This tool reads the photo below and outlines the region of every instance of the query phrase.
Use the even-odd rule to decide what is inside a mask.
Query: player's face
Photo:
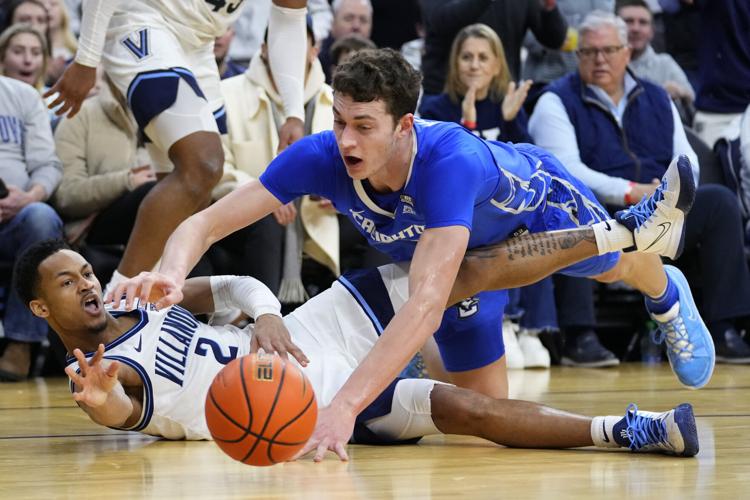
[[[480,96],[486,93],[494,77],[498,75],[500,71],[500,65],[498,57],[495,55],[488,40],[483,38],[469,37],[462,44],[458,54],[457,61],[459,79],[466,89],[474,87]]]
[[[623,87],[627,65],[630,60],[630,48],[622,43],[615,27],[609,26],[603,26],[596,30],[586,31],[579,44],[579,71],[582,79],[585,83],[599,86],[608,93],[612,94]]]
[[[36,84],[40,77],[43,64],[43,48],[38,37],[29,33],[19,33],[12,38],[4,55],[2,63],[3,65],[3,74],[8,77],[23,81],[33,86]]]
[[[13,24],[22,23],[29,24],[34,28],[45,34],[48,27],[49,17],[46,9],[35,3],[27,2],[18,6],[14,12],[12,22]]]
[[[70,250],[61,250],[44,260],[39,267],[39,299],[31,302],[32,311],[38,316],[46,318],[57,332],[66,331],[86,330],[96,332],[100,331],[107,325],[107,314],[103,307],[101,286],[94,274],[90,264],[80,255]]]
[[[356,102],[349,96],[335,93],[333,110],[334,114],[334,129],[340,154],[350,177],[359,180],[380,176],[385,172],[385,168],[393,157],[396,151],[396,142],[399,134],[399,130],[392,115],[387,112],[385,102],[379,99],[371,102]]]
[[[619,16],[623,18],[628,28],[628,42],[632,49],[638,53],[646,49],[653,37],[653,31],[651,14],[647,9],[637,6],[628,6],[620,9]]]

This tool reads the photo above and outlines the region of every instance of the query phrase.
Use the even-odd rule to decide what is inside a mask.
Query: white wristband
[[[209,279],[214,302],[214,311],[218,312],[234,308],[238,309],[255,319],[264,314],[270,314],[281,317],[281,306],[275,295],[261,282],[253,278],[244,276],[213,276]]]

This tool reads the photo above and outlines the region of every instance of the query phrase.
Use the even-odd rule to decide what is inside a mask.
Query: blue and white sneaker
[[[653,195],[645,197],[635,205],[615,213],[615,219],[633,232],[636,251],[654,253],[676,260],[683,251],[685,229],[685,217],[692,207],[695,198],[696,186],[690,161],[685,154],[673,159]]]
[[[692,406],[686,402],[671,410],[661,413],[640,411],[635,404],[630,404],[626,410],[625,419],[625,426],[621,429],[619,438],[627,438],[631,450],[637,452],[661,452],[673,455],[688,457],[695,456],[699,450],[699,445],[696,424]]]
[[[713,340],[696,307],[688,282],[680,270],[666,264],[664,268],[668,278],[672,281],[678,290],[679,298],[679,304],[674,305],[680,309],[674,318],[667,320],[663,320],[664,316],[670,316],[669,311],[663,315],[650,314],[659,326],[658,331],[652,333],[653,341],[658,344],[666,341],[666,349],[670,365],[682,384],[691,389],[697,389],[703,387],[710,379],[713,372],[715,361],[715,351]]]

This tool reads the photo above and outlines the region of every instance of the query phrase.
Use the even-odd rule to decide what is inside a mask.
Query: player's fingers
[[[140,289],[140,293],[138,294],[138,298],[140,305],[144,305],[148,303],[151,292],[154,285],[154,280],[150,278],[145,278],[141,283]]]
[[[343,443],[337,442],[334,447],[334,450],[338,456],[342,461],[347,461],[349,460],[347,452],[345,447]]]
[[[309,360],[304,353],[299,347],[294,344],[290,342],[289,345],[289,352],[304,368],[309,362]]]
[[[44,95],[46,98],[47,94],[52,95],[56,92],[58,93],[57,96],[48,106],[49,109],[53,109],[59,106],[65,102],[65,98],[62,92],[58,92],[59,91],[54,87]]]
[[[119,370],[120,366],[119,362],[113,360],[107,368],[105,374],[109,377],[116,377],[117,374]]]
[[[314,449],[315,449],[316,445],[312,440],[308,440],[308,441],[302,449],[296,454],[291,458],[291,461],[295,461],[304,456]]]
[[[72,108],[72,104],[69,100],[65,100],[60,108],[55,111],[55,115],[58,116],[63,116]]]
[[[82,104],[82,100],[78,100],[73,104],[72,108],[66,117],[70,119],[77,115],[80,110]]]
[[[77,385],[82,385],[82,379],[76,371],[72,366],[67,366],[64,370],[65,372],[73,383]]]
[[[320,442],[317,447],[316,452],[313,459],[314,462],[321,462],[323,459],[327,450],[328,450],[328,446],[324,443]]]
[[[100,362],[103,357],[104,352],[104,348],[103,344],[99,344],[99,345],[94,355],[89,362],[89,366],[94,366]]]
[[[120,304],[123,293],[124,293],[125,287],[124,283],[118,283],[114,288],[107,297],[111,300],[113,307],[117,308]]]
[[[59,91],[59,82],[56,82],[53,86],[48,89],[42,96],[42,97],[46,99],[53,95]]]
[[[157,310],[161,310],[162,309],[181,302],[183,297],[182,291],[176,288],[171,290],[160,299],[154,304]]]
[[[250,353],[254,353],[258,351],[259,346],[257,338],[257,335],[253,335],[251,338]]]
[[[85,377],[87,373],[88,369],[88,364],[85,357],[83,353],[80,349],[76,348],[73,352],[74,356],[78,362],[81,375]]]

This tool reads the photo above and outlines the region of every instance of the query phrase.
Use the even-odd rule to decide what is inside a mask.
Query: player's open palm
[[[264,314],[255,319],[255,327],[251,342],[251,352],[257,352],[260,347],[268,354],[275,353],[287,361],[289,353],[303,366],[307,366],[309,360],[303,352],[292,340],[290,335],[281,318],[271,314]]]
[[[93,408],[103,405],[118,382],[119,362],[111,361],[106,366],[102,363],[104,352],[104,345],[100,343],[97,351],[91,359],[87,361],[81,349],[75,349],[73,353],[79,364],[80,373],[76,373],[75,369],[71,366],[65,367],[65,372],[74,383],[76,389],[72,397],[78,402]]]
[[[313,460],[318,463],[323,460],[325,453],[329,450],[335,452],[342,461],[348,460],[348,455],[346,451],[346,446],[353,432],[355,420],[354,415],[331,405],[319,409],[315,430],[313,434],[304,447],[293,459],[299,458],[314,450],[315,454]]]
[[[138,275],[119,283],[105,298],[105,303],[114,303],[116,308],[120,304],[122,297],[125,296],[125,310],[131,310],[135,305],[136,298],[142,304],[152,303],[158,310],[181,302],[183,298],[182,286],[184,282],[179,283],[171,277],[158,272],[142,272]]]
[[[504,121],[512,121],[518,114],[528,94],[530,88],[533,82],[532,80],[526,80],[518,86],[512,80],[508,85],[505,96],[503,100],[501,109]]]
[[[55,113],[59,116],[66,115],[71,118],[77,114],[84,100],[88,95],[90,90],[96,83],[96,68],[85,66],[73,61],[66,69],[60,78],[43,96],[46,98],[57,94],[56,98],[47,106],[51,109],[55,109],[60,106]]]

